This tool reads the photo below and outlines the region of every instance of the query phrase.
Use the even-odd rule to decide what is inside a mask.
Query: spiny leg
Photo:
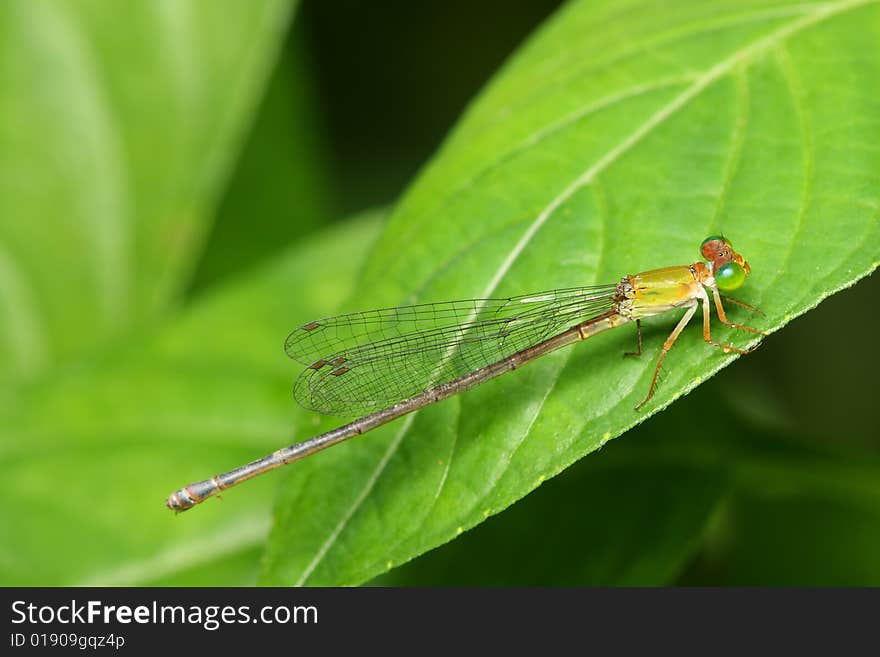
[[[657,361],[654,373],[647,396],[634,408],[637,410],[647,402],[653,395],[664,356],[669,351],[681,332],[696,312],[697,308],[697,303],[694,299],[689,306],[687,311],[664,343]],[[706,300],[708,303],[708,296]]]
[[[712,288],[713,297],[717,313],[720,321],[724,324],[733,328],[761,335],[767,335],[766,333],[754,328],[730,322],[727,317],[723,307],[720,294],[716,288]],[[733,303],[747,308],[756,312],[762,312],[753,307],[738,301],[727,298],[725,298]],[[708,297],[704,305],[708,309]],[[711,342],[707,338],[706,342]]]
[[[642,352],[642,337],[640,319],[636,319],[637,333],[637,351],[633,352],[624,352],[624,356],[640,356]]]
[[[727,354],[732,351],[741,354],[746,354],[750,353],[759,347],[761,343],[759,343],[753,347],[744,350],[731,345],[717,342],[711,339],[710,324],[710,309],[708,296],[702,289],[703,323],[703,335],[704,339],[707,343],[720,348]],[[723,323],[736,328],[741,328],[755,333],[764,334],[760,331],[747,327],[742,327],[725,321],[723,314],[723,309],[720,305],[720,300],[717,299],[717,291],[713,290],[713,292],[716,296],[716,307],[719,311],[719,318]]]

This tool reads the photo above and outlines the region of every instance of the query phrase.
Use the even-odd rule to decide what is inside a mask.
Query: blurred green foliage
[[[285,333],[302,321],[348,308],[480,294],[536,216],[552,217],[502,279],[497,294],[614,279],[622,273],[692,259],[705,232],[723,228],[748,256],[755,271],[742,296],[768,313],[752,323],[776,329],[877,266],[880,197],[878,125],[880,2],[681,2],[657,11],[630,0],[568,3],[523,44],[560,2],[251,1],[128,3],[125,11],[97,1],[10,0],[0,6],[0,488],[0,584],[229,585],[263,583],[446,585],[880,584],[880,441],[875,412],[876,275],[832,297],[778,333],[747,359],[722,358],[690,330],[672,354],[653,413],[731,361],[732,367],[617,439],[605,442],[645,418],[632,412],[671,319],[648,325],[643,363],[620,362],[633,337],[615,332],[354,442],[258,480],[177,518],[162,507],[172,489],[339,424],[295,407],[289,391],[297,371],[279,349]],[[574,193],[556,208],[552,200],[590,164],[628,144],[582,194]],[[631,144],[626,139],[654,120],[657,126]],[[360,210],[395,207],[383,229],[382,213]]]
[[[278,253],[280,249],[330,221],[340,213],[333,199],[329,166],[329,145],[316,107],[314,83],[301,29],[289,36],[286,47],[281,53],[246,142],[218,207],[213,228],[190,286],[190,294],[196,294],[223,279]]]

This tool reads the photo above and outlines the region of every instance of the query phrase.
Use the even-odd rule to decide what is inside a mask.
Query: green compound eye
[[[731,261],[718,268],[714,275],[718,288],[724,291],[733,291],[740,287],[744,283],[746,276],[744,268],[736,262]]]

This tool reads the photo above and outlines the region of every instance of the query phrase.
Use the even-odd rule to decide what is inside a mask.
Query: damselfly
[[[728,326],[761,335],[762,331],[728,321],[721,298],[759,313],[758,309],[719,294],[739,288],[750,273],[749,265],[724,237],[713,236],[703,241],[700,252],[706,260],[689,265],[668,267],[625,276],[616,284],[563,289],[500,299],[481,299],[406,306],[342,315],[306,323],[288,336],[284,346],[288,355],[306,366],[294,385],[295,398],[305,407],[325,414],[362,417],[344,426],[284,448],[244,466],[182,488],[168,497],[167,507],[181,512],[232,486],[353,437],[519,367],[547,353],[634,320],[637,328],[637,350],[627,355],[641,355],[641,319],[680,308],[686,311],[661,348],[646,397],[635,408],[641,408],[653,395],[664,356],[702,304],[704,341],[727,352],[748,353],[758,346],[742,349],[710,339],[710,289],[719,321]]]

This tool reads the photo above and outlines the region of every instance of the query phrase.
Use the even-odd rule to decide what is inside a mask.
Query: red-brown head
[[[746,260],[734,250],[731,243],[722,236],[711,236],[703,241],[701,248],[701,253],[706,260],[711,263],[716,282],[720,290],[731,291],[736,289],[744,283],[745,279],[750,273],[750,268]]]

